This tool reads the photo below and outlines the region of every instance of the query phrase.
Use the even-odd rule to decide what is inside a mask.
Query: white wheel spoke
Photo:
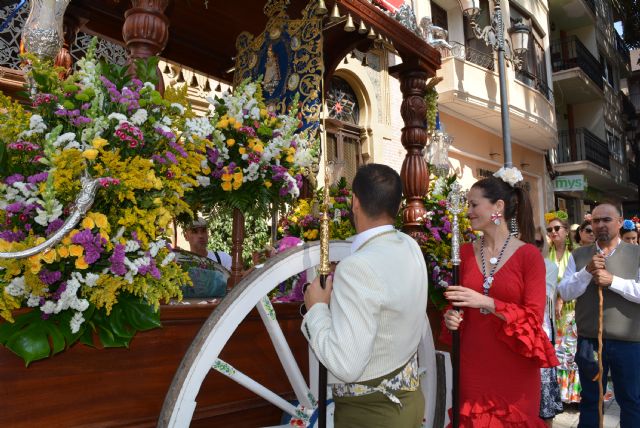
[[[275,310],[268,297],[266,295],[256,306],[269,335],[289,381],[300,404],[306,408],[313,408],[316,404],[316,399],[312,395],[285,337],[277,320]]]
[[[217,359],[212,368],[220,373],[224,375],[258,395],[292,416],[297,416],[298,414],[297,408],[287,401],[264,386],[243,373],[239,371],[223,360]]]

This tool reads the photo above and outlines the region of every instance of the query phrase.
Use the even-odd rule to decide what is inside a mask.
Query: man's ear
[[[352,211],[360,210],[360,204],[359,200],[355,194],[353,194],[352,197]]]

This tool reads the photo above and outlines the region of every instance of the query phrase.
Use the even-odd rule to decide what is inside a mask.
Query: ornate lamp
[[[518,22],[513,25],[509,31],[510,33],[511,43],[514,54],[518,56],[524,56],[528,48],[528,43],[531,29],[526,25],[521,22]]]
[[[475,18],[480,12],[480,0],[458,0],[461,9],[464,15],[470,18]]]

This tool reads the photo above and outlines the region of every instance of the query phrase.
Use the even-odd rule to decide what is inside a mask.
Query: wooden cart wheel
[[[295,275],[319,265],[320,248],[317,242],[293,248],[268,260],[264,265],[258,267],[235,286],[214,310],[204,324],[187,351],[174,377],[164,402],[158,422],[158,427],[188,427],[195,411],[197,395],[205,378],[212,369],[230,378],[294,417],[303,420],[306,426],[313,427],[317,420],[316,406],[317,388],[317,361],[310,351],[310,386],[306,382],[278,323],[274,309],[267,295],[275,286]],[[257,309],[270,337],[299,404],[294,405],[233,367],[231,362],[222,361],[218,357],[238,326],[253,308]],[[420,367],[430,374],[422,378],[423,392],[426,400],[425,413],[425,426],[432,426],[436,398],[436,366],[433,345],[430,329],[423,332],[419,352]],[[330,245],[330,258],[332,262],[337,262],[349,255],[352,243],[344,241],[333,241]],[[331,413],[327,419],[329,427],[333,426]]]

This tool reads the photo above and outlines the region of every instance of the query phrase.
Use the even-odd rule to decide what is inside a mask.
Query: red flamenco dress
[[[492,314],[483,314],[477,309],[464,307],[464,319],[460,331],[460,426],[466,428],[544,428],[545,424],[539,416],[541,385],[540,368],[559,365],[552,345],[542,328],[542,323],[546,299],[545,266],[541,254],[534,245],[526,244],[519,248],[494,275],[494,280],[488,295],[494,299],[496,312],[504,316],[506,322]],[[461,247],[460,279],[462,285],[481,293],[484,278],[475,257],[472,244],[467,244]]]

